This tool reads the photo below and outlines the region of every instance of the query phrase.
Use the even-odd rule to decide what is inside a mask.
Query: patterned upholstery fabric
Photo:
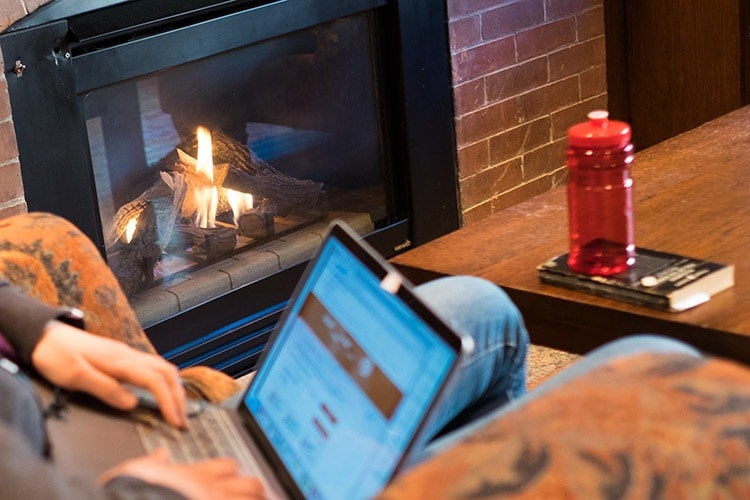
[[[460,443],[401,475],[383,494],[383,498],[571,498],[750,498],[750,368],[724,360],[676,355],[646,354],[628,358],[618,358],[590,373],[492,421]]]
[[[117,280],[93,243],[71,223],[55,215],[44,213],[29,213],[10,217],[0,220],[0,276],[43,302],[55,306],[76,307],[84,312],[87,330],[95,334],[121,340],[134,347],[147,352],[156,352],[140,325]],[[183,370],[183,376],[203,391],[208,398],[217,401],[222,400],[234,393],[238,387],[231,378],[220,372],[204,367],[193,367]]]

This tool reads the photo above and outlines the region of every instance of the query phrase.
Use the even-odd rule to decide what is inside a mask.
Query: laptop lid
[[[415,297],[402,276],[342,223],[336,222],[299,284],[256,374],[243,397],[239,411],[254,437],[292,496],[308,498],[370,498],[384,487],[402,462],[461,354],[471,349],[471,340],[460,337]]]

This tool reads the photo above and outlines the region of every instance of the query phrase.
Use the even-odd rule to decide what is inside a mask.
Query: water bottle
[[[567,264],[573,271],[586,274],[608,276],[626,271],[635,263],[635,254],[631,167],[634,157],[634,147],[631,142],[631,128],[627,123],[609,120],[607,111],[593,111],[588,114],[588,122],[579,123],[568,129],[567,167],[569,172],[569,179],[567,188],[568,200],[570,251]]]

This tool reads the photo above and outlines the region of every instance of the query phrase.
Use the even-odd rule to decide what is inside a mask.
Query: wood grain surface
[[[610,340],[631,333],[659,333],[679,338],[711,353],[750,362],[750,264],[746,255],[750,244],[750,111],[749,105],[636,154],[633,170],[636,240],[638,246],[736,265],[735,287],[716,295],[707,303],[681,313],[661,312],[543,284],[538,281],[536,265],[553,256],[568,251],[566,187],[555,189],[395,257],[391,260],[417,281],[426,276],[466,274],[484,277],[502,286],[518,305],[524,315],[533,341],[543,345],[583,353]]]

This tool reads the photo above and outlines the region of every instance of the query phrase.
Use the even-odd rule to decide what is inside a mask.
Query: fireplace
[[[252,368],[307,261],[316,250],[331,219],[344,219],[388,257],[459,227],[452,97],[445,5],[417,0],[355,0],[347,1],[103,0],[88,2],[56,0],[11,26],[0,38],[8,80],[28,209],[54,212],[70,219],[93,239],[115,272],[155,347],[181,367],[201,362],[238,376]]]

